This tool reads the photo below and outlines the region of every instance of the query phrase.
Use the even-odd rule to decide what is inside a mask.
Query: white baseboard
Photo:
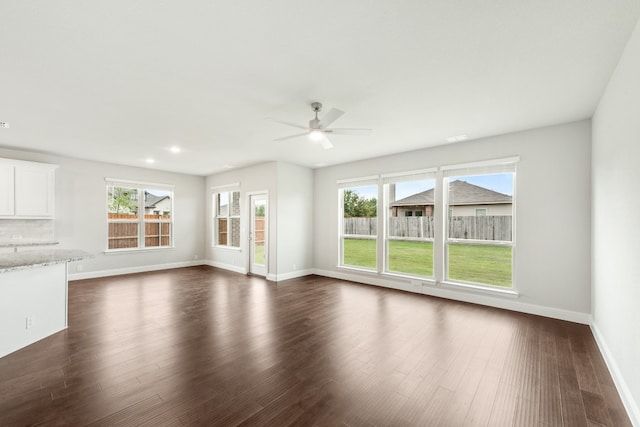
[[[311,269],[307,269],[305,270],[298,270],[286,273],[280,274],[270,274],[267,276],[267,280],[274,281],[280,281],[292,279],[314,274],[314,271]]]
[[[388,278],[382,278],[377,275],[355,274],[328,270],[314,269],[313,274],[334,278],[379,286],[465,302],[488,306],[552,318],[588,325],[591,323],[590,314],[561,309],[530,304],[517,301],[512,296],[506,297],[494,296],[423,284],[419,280],[403,279],[396,280]]]
[[[150,265],[122,268],[97,271],[74,273],[68,274],[68,279],[69,281],[104,277],[128,274],[162,270],[186,267],[197,266],[206,264],[206,262],[202,260],[198,260],[194,261],[189,261],[161,264]]]
[[[224,263],[216,261],[208,260],[203,260],[202,264],[227,270],[243,274],[247,274],[247,272],[246,268],[240,266],[229,264]]]
[[[631,422],[635,426],[640,426],[640,410],[636,402],[634,401],[633,396],[607,344],[596,323],[592,320],[590,325],[593,335],[608,368]]]

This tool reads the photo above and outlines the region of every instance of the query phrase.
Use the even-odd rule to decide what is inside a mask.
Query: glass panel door
[[[250,207],[251,211],[250,220],[250,232],[249,236],[250,242],[250,272],[257,275],[266,276],[267,272],[267,225],[267,203],[268,199],[266,194],[256,194],[250,196]]]

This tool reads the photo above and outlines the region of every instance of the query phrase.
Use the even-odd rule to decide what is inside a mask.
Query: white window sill
[[[221,249],[240,252],[242,251],[242,248],[238,247],[225,246],[219,245],[215,245],[211,247],[214,249]]]
[[[160,251],[171,250],[175,249],[175,246],[164,246],[160,247],[154,247],[136,248],[114,249],[108,249],[104,251],[104,255],[112,255],[130,253],[154,252]]]
[[[373,275],[377,275],[379,274],[376,270],[368,269],[361,267],[353,266],[337,265],[336,267],[344,270],[362,273],[365,273]]]
[[[384,272],[380,274],[385,277],[388,277],[396,279],[401,279],[407,281],[415,282],[417,281],[427,285],[435,285],[436,283],[435,279],[432,277],[414,275],[395,272]]]
[[[460,290],[467,290],[479,293],[483,293],[493,295],[499,295],[507,297],[515,298],[519,298],[519,293],[514,289],[504,289],[497,287],[484,286],[458,282],[443,281],[439,283],[439,287]]]

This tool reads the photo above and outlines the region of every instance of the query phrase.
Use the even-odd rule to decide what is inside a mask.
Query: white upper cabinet
[[[42,218],[53,217],[55,212],[55,173],[56,165],[17,161],[6,159],[0,159],[0,216],[11,217]]]
[[[14,215],[14,166],[6,164],[0,163],[0,216]]]

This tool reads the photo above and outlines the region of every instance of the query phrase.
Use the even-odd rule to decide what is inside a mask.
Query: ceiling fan
[[[269,120],[289,126],[305,130],[305,132],[280,138],[274,139],[274,141],[280,141],[307,135],[312,141],[320,143],[324,149],[329,149],[334,146],[328,138],[329,134],[344,135],[369,135],[372,129],[352,128],[329,128],[330,125],[344,114],[343,111],[333,108],[326,113],[321,120],[317,117],[322,108],[321,102],[312,102],[311,107],[315,114],[315,118],[310,120],[308,126],[303,126],[292,123],[271,118]]]

